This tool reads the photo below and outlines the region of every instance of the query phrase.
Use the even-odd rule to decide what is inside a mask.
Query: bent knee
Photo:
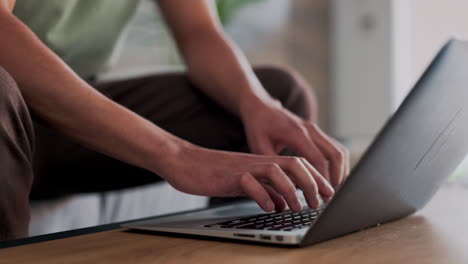
[[[11,100],[13,100],[20,97],[20,93],[16,83],[15,82],[12,77],[4,68],[0,66],[0,105],[4,105],[7,103],[11,103]]]
[[[282,103],[284,107],[301,117],[308,120],[316,120],[317,116],[317,101],[313,89],[298,72],[291,68],[274,65],[263,66],[255,67],[254,71],[263,86],[273,98],[277,99]]]
[[[26,156],[29,160],[25,161],[31,164],[34,146],[34,133],[31,116],[19,88],[13,78],[6,70],[0,67],[0,143],[9,141],[8,145],[18,146],[10,149],[13,151],[20,151],[21,153],[15,156],[22,158]],[[9,135],[6,137],[2,135]]]

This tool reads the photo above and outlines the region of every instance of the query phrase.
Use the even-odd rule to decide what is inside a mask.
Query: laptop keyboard
[[[299,212],[295,213],[290,210],[274,213],[269,213],[247,217],[206,225],[203,227],[214,228],[246,229],[255,230],[289,231],[292,231],[310,227],[318,216],[323,210],[323,206],[316,209],[306,209]]]

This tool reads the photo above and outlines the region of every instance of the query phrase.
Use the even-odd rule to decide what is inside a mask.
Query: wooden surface
[[[376,263],[468,263],[468,189],[455,186],[446,186],[436,196],[426,209],[415,215],[402,220],[319,244],[304,248],[281,248],[275,247],[170,237],[125,232],[125,228],[116,230],[0,250],[0,263],[188,263],[297,263]]]

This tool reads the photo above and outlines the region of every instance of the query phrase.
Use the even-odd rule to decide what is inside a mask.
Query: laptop
[[[122,226],[132,229],[156,231],[160,233],[194,235],[198,237],[210,237],[258,242],[271,244],[305,246],[334,238],[399,219],[410,215],[425,206],[443,183],[465,157],[468,151],[468,41],[452,39],[441,50],[396,112],[389,120],[346,180],[336,192],[332,199],[317,209],[306,208],[296,214],[290,211],[267,213],[263,212],[254,201],[248,201],[164,217],[128,223]]]

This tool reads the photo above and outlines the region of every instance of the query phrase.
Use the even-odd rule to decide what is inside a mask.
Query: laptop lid
[[[451,40],[442,49],[394,115],[386,124],[342,187],[313,226],[309,230],[300,245],[306,245],[326,240],[410,215],[424,206],[432,197],[444,181],[456,168],[468,153],[468,42],[459,40]]]

